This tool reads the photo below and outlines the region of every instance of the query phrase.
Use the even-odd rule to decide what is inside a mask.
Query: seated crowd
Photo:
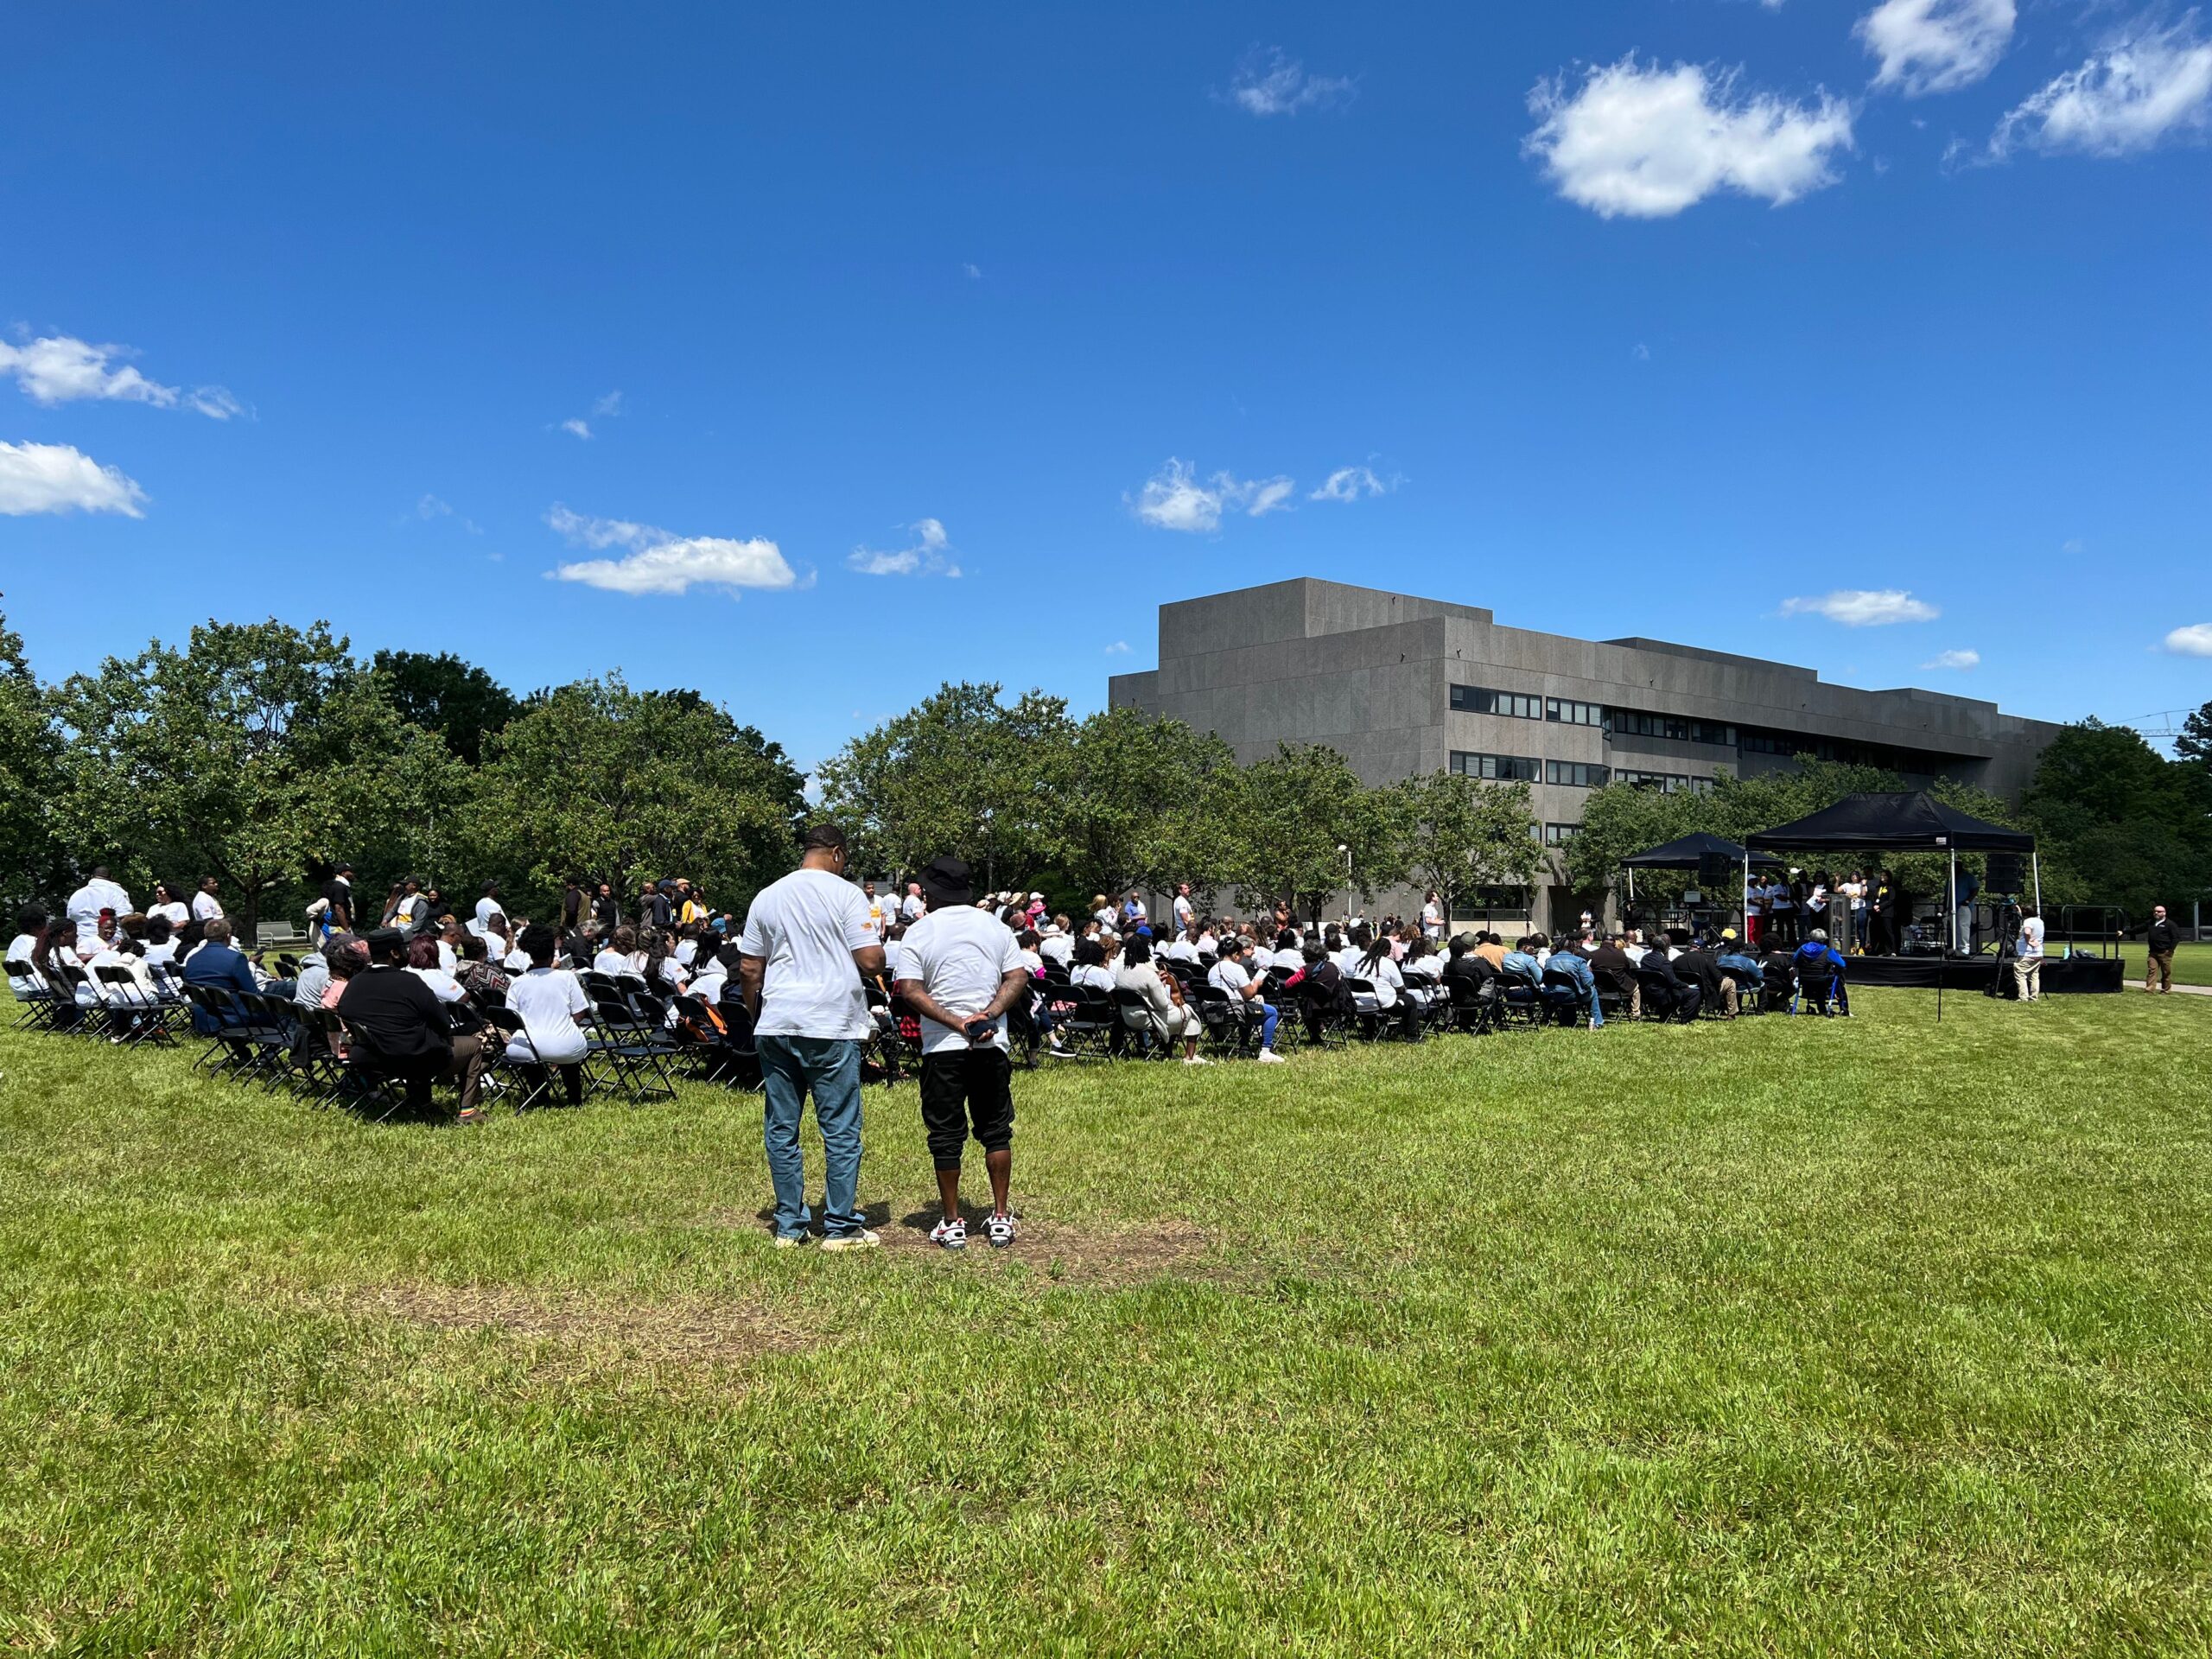
[[[99,868],[56,917],[26,907],[5,958],[12,991],[50,1023],[128,1043],[165,1031],[167,1018],[188,1007],[195,1031],[219,1040],[252,1018],[247,998],[277,998],[296,1012],[296,1039],[395,1079],[417,1106],[441,1079],[457,1087],[461,1121],[475,1120],[486,1067],[510,1069],[537,1098],[581,1099],[607,1024],[649,1023],[655,1034],[614,1046],[615,1064],[651,1058],[661,1032],[741,1056],[751,1029],[738,996],[724,997],[738,971],[735,918],[713,913],[685,880],[645,885],[628,918],[605,885],[567,884],[554,921],[509,917],[496,883],[487,883],[466,918],[414,879],[393,885],[371,925],[341,866],[309,913],[310,949],[270,965],[238,947],[211,877],[185,902],[165,883],[143,909]],[[1795,949],[1747,950],[1732,928],[1712,938],[1581,927],[1568,939],[1466,931],[1447,940],[1434,894],[1417,920],[1300,925],[1285,906],[1246,920],[1199,914],[1184,887],[1156,929],[1139,893],[1117,902],[1099,894],[1082,918],[1048,912],[1041,893],[994,893],[976,902],[1009,929],[1034,988],[1009,1019],[1033,1056],[1140,1052],[1207,1065],[1209,1047],[1279,1065],[1288,1038],[1420,1038],[1432,1029],[1482,1030],[1515,1021],[1604,1024],[1608,1014],[1682,1020],[1791,1005],[1802,988],[1821,1013],[1847,1013],[1843,960],[1817,929]],[[902,939],[925,912],[918,887],[880,898],[873,880],[861,886],[887,968],[868,990],[886,1076],[918,1048],[918,1021],[897,993]]]

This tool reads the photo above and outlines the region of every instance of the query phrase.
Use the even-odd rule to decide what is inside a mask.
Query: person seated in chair
[[[1587,1010],[1589,1029],[1602,1029],[1605,1022],[1599,995],[1599,988],[1592,963],[1573,949],[1561,949],[1552,952],[1545,963],[1545,976],[1571,982],[1579,1004]]]
[[[1447,958],[1443,965],[1440,978],[1444,988],[1448,992],[1453,981],[1463,979],[1478,987],[1489,976],[1484,971],[1487,965],[1473,952],[1477,937],[1473,933],[1463,932],[1452,937],[1447,948]]]
[[[1128,938],[1122,946],[1122,965],[1115,978],[1116,989],[1134,993],[1142,1002],[1147,1021],[1154,1040],[1171,1045],[1179,1040],[1184,1047],[1184,1062],[1187,1066],[1208,1064],[1197,1052],[1201,1024],[1195,1010],[1185,1005],[1179,983],[1171,976],[1161,973],[1153,961],[1149,939],[1141,935]]]
[[[1647,950],[1637,968],[1639,977],[1650,979],[1672,1001],[1666,1012],[1687,1023],[1694,1020],[1702,1003],[1702,989],[1696,980],[1686,977],[1679,971],[1680,961],[1670,958],[1667,950],[1656,946]]]
[[[1498,970],[1509,980],[1524,984],[1533,989],[1541,988],[1543,969],[1542,960],[1538,953],[1545,950],[1547,942],[1541,934],[1522,938],[1511,950],[1503,952],[1497,961]]]
[[[397,930],[378,930],[367,938],[370,966],[347,981],[336,1007],[350,1034],[353,1056],[405,1081],[409,1107],[418,1111],[428,1105],[433,1081],[449,1077],[460,1084],[459,1122],[475,1123],[482,1120],[478,1103],[483,1065],[482,1045],[477,1036],[459,1034],[431,988],[404,967],[405,939]]]
[[[1618,931],[1592,950],[1589,965],[1600,993],[1619,995],[1624,1001],[1631,1019],[1640,1013],[1640,993],[1636,976],[1635,963],[1624,950],[1625,937]]]
[[[1270,1064],[1282,1063],[1274,1047],[1280,1010],[1267,1001],[1253,969],[1254,941],[1240,936],[1223,941],[1215,963],[1208,975],[1208,982],[1229,995],[1238,1018],[1248,1025],[1256,1020],[1260,1028],[1259,1061]]]
[[[573,1107],[582,1101],[583,1065],[589,1043],[576,1017],[588,1013],[592,1004],[573,972],[554,967],[559,938],[551,928],[535,925],[523,930],[519,946],[533,965],[508,985],[506,1006],[522,1025],[506,1044],[506,1058],[520,1068],[534,1096],[550,1094],[551,1071],[560,1074],[568,1103]]]
[[[1724,930],[1714,954],[1717,965],[1724,977],[1724,1000],[1729,1012],[1735,1012],[1747,998],[1754,1009],[1759,1005],[1764,988],[1765,970],[1762,963],[1738,939],[1734,929]]]
[[[1735,983],[1721,970],[1713,950],[1707,946],[1686,950],[1672,960],[1672,966],[1681,979],[1696,986],[1701,1007],[1719,1009],[1724,1018],[1732,1018],[1735,1012]]]
[[[202,944],[185,962],[181,974],[186,983],[239,994],[254,995],[261,989],[245,957],[232,946],[231,924],[219,917],[205,924]],[[194,1007],[194,1029],[203,1035],[213,1034],[219,1024],[201,1009]],[[245,1017],[239,1010],[222,1022],[235,1024]]]
[[[1801,985],[1808,976],[1817,978],[1823,965],[1833,973],[1833,1001],[1836,1013],[1849,1017],[1845,959],[1831,947],[1826,930],[1816,928],[1810,931],[1791,957],[1791,966]]]

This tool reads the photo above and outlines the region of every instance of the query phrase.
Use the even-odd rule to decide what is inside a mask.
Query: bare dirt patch
[[[929,1235],[939,1215],[934,1207],[893,1218],[887,1204],[868,1206],[863,1219],[882,1239],[885,1254],[900,1261],[942,1264],[944,1270],[1027,1274],[1040,1288],[1061,1285],[1116,1289],[1168,1277],[1222,1284],[1245,1284],[1250,1276],[1215,1255],[1209,1236],[1187,1221],[1172,1218],[1152,1221],[1126,1230],[1106,1230],[1063,1221],[1023,1217],[1016,1242],[1006,1249],[994,1249],[987,1243],[982,1209],[968,1210],[969,1243],[963,1251],[946,1251],[932,1243]],[[772,1212],[747,1216],[734,1211],[718,1211],[704,1218],[704,1225],[750,1230],[763,1228]]]
[[[349,1289],[340,1299],[346,1312],[458,1332],[493,1331],[539,1344],[547,1355],[585,1363],[613,1359],[658,1366],[691,1368],[735,1365],[772,1353],[797,1351],[813,1344],[809,1334],[772,1320],[759,1309],[736,1304],[701,1301],[640,1302],[579,1293],[528,1291],[502,1286],[451,1286],[425,1281]]]

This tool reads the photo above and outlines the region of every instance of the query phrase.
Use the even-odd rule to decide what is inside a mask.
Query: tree
[[[95,675],[73,677],[60,690],[56,712],[66,735],[63,828],[84,863],[107,861],[140,889],[156,874],[188,885],[212,873],[249,935],[269,894],[302,884],[309,862],[326,862],[355,847],[378,846],[442,809],[453,782],[442,742],[398,719],[372,676],[365,675],[324,621],[302,631],[275,621],[196,626],[182,652],[155,643],[133,660],[108,659]]]
[[[46,698],[23,656],[22,639],[0,619],[0,899],[9,908],[43,893],[58,897],[57,854],[61,850],[54,833],[54,798],[60,781],[60,744]]]
[[[2202,891],[2212,876],[2212,790],[2205,766],[2195,760],[2168,761],[2133,730],[2091,720],[2065,728],[2044,751],[2022,804],[2043,844],[2046,903],[2085,902],[2118,904],[2134,922],[2145,918],[2154,903],[2177,904]]]
[[[1222,873],[1252,900],[1282,899],[1318,924],[1329,897],[1350,887],[1365,897],[1403,878],[1403,836],[1395,792],[1363,785],[1339,753],[1325,746],[1281,744],[1276,753],[1244,768],[1220,816]]]
[[[1438,892],[1447,918],[1481,887],[1525,886],[1534,882],[1545,861],[1528,784],[1521,782],[1488,782],[1446,770],[1395,785],[1403,867],[1421,887]]]
[[[1075,778],[1075,726],[1066,715],[1065,700],[1033,690],[1007,706],[998,683],[946,683],[914,708],[849,742],[818,770],[824,811],[842,825],[854,844],[856,868],[914,870],[940,855],[957,855],[975,868],[987,889],[1004,877],[1024,880],[1053,863],[1066,843],[1063,816]]]
[[[563,685],[539,696],[488,743],[468,821],[474,844],[486,858],[504,861],[549,891],[571,874],[608,882],[626,898],[639,880],[682,874],[719,903],[741,909],[758,889],[790,869],[804,806],[804,779],[779,746],[696,693],[634,691],[617,674]]]
[[[2185,718],[2181,732],[2173,743],[2174,753],[2181,760],[2212,767],[2212,701],[2209,701]]]
[[[430,654],[407,651],[379,650],[370,666],[383,680],[392,707],[404,721],[440,735],[453,753],[472,767],[480,762],[485,738],[499,732],[520,710],[522,704],[487,672],[450,653]]]
[[[1067,766],[1056,781],[1058,800],[1048,823],[1052,861],[1084,893],[1117,894],[1141,885],[1164,888],[1185,879],[1204,888],[1223,879],[1216,850],[1222,840],[1218,810],[1236,772],[1233,750],[1222,739],[1177,721],[1124,707],[1093,714],[1075,729]]]

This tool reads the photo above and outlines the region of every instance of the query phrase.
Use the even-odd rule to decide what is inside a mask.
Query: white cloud
[[[1366,496],[1370,497],[1387,493],[1396,485],[1396,479],[1387,481],[1381,479],[1369,467],[1363,465],[1341,467],[1332,472],[1320,486],[1309,493],[1308,499],[1350,503]]]
[[[1263,51],[1255,46],[1241,60],[1230,87],[1229,101],[1249,114],[1261,117],[1297,113],[1301,110],[1349,101],[1357,90],[1350,79],[1307,75],[1301,63],[1290,58],[1279,48]]]
[[[694,585],[776,590],[797,587],[798,579],[774,542],[764,538],[683,537],[639,522],[588,518],[557,504],[546,514],[547,524],[571,542],[591,549],[632,548],[625,557],[563,563],[549,575],[557,579],[628,594],[683,594]]]
[[[1694,64],[1642,67],[1631,54],[1614,64],[1592,68],[1571,96],[1562,77],[1536,84],[1528,103],[1541,124],[1524,143],[1524,151],[1540,159],[1560,194],[1605,217],[1670,217],[1718,191],[1732,190],[1780,206],[1834,182],[1833,155],[1853,149],[1853,110],[1823,92],[1813,104],[1789,104],[1766,93],[1738,94],[1736,70],[1713,71]]]
[[[418,500],[416,510],[417,517],[425,520],[450,516],[454,511],[451,505],[441,498],[432,493],[425,493]]]
[[[2168,632],[2163,642],[2164,649],[2171,654],[2212,658],[2212,621],[2178,627]]]
[[[1786,598],[1781,608],[1783,615],[1817,614],[1851,627],[1934,620],[1940,613],[1938,607],[1915,598],[1905,590],[1838,590],[1821,596]]]
[[[560,423],[559,429],[584,441],[591,440],[594,435],[587,421],[579,417],[572,417]]]
[[[128,348],[112,344],[94,345],[73,337],[50,335],[16,346],[0,340],[0,373],[12,374],[27,397],[45,406],[86,399],[137,402],[163,408],[187,407],[219,421],[245,413],[244,405],[224,387],[211,385],[186,391],[155,382],[123,359],[131,355]]]
[[[1224,471],[1200,482],[1192,464],[1170,456],[1160,472],[1147,480],[1134,500],[1125,494],[1124,500],[1142,523],[1155,528],[1193,533],[1209,533],[1217,530],[1224,511],[1240,511],[1254,518],[1289,508],[1296,482],[1286,474],[1265,480],[1240,480]]]
[[[623,413],[623,393],[618,389],[610,391],[594,401],[592,412],[595,416],[607,417],[617,416]]]
[[[1945,650],[1921,665],[1923,670],[1945,671],[1967,671],[1977,667],[1981,660],[1977,651],[1971,649]]]
[[[906,527],[918,537],[913,545],[896,550],[880,550],[857,546],[848,558],[849,567],[861,573],[874,575],[942,575],[957,579],[962,573],[957,564],[950,562],[950,539],[940,520],[926,518]]]
[[[0,442],[0,515],[16,516],[72,512],[112,512],[141,518],[146,497],[139,486],[115,467],[101,466],[73,447],[31,442],[15,444]]]
[[[1650,360],[1651,355],[1648,344],[1638,342],[1632,348],[1631,356],[1636,360],[1647,362]]]
[[[962,272],[968,280],[981,280],[983,274],[978,265],[971,262],[962,264]]]
[[[1880,63],[1874,85],[1899,89],[1909,97],[1951,92],[1984,79],[2003,56],[2011,41],[2017,17],[2015,0],[1884,0],[1855,24],[1854,33]]]
[[[1114,655],[1125,655],[1130,652],[1131,648],[1127,641],[1117,640],[1104,647],[1104,654]]]
[[[2043,87],[2003,117],[1989,143],[1989,155],[2000,159],[2019,148],[2115,156],[2147,150],[2171,135],[2202,133],[2212,122],[2212,43],[2196,35],[2193,11],[2170,29],[2145,31],[2120,41]]]

